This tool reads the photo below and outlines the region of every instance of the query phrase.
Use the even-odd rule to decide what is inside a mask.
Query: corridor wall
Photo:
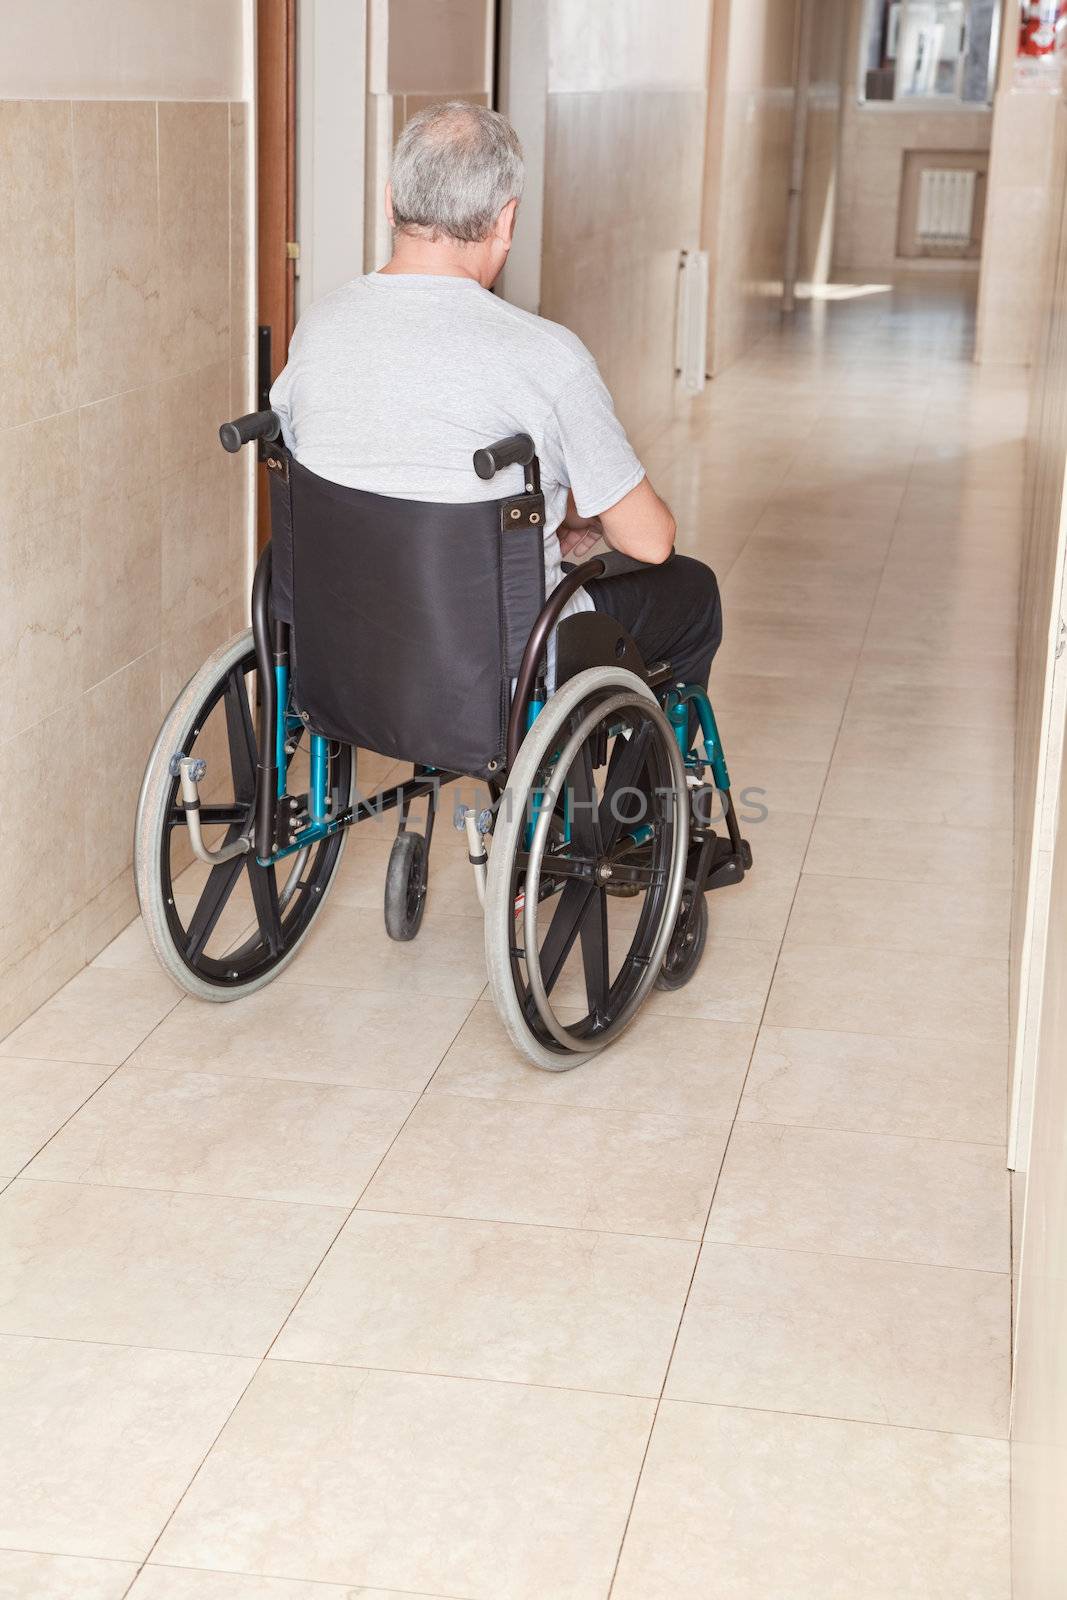
[[[1030,502],[1024,552],[1020,631],[1019,711],[1016,756],[1016,896],[1013,921],[1013,997],[1022,1033],[1024,1071],[1016,1073],[1019,1170],[1015,1174],[1013,1223],[1022,1218],[1014,1253],[1016,1307],[1012,1427],[1013,1592],[1016,1600],[1040,1600],[1061,1592],[1067,1563],[1067,1366],[1063,1357],[1067,1346],[1067,764],[1062,764],[1066,691],[1060,645],[1064,603],[1065,481],[1067,469],[1067,108],[1056,106],[1051,176],[1052,224],[1043,271],[1033,274],[1041,313],[1030,427]]]
[[[217,424],[250,402],[249,151],[250,17],[244,0],[5,0],[0,65],[0,317],[4,330],[4,410],[0,448],[0,665],[5,685],[0,751],[0,1036],[89,961],[136,913],[130,865],[134,805],[143,766],[167,705],[196,665],[240,623],[249,559],[248,464],[224,455],[217,443]]]
[[[541,314],[570,326],[594,352],[637,449],[645,448],[673,417],[675,389],[675,313],[680,250],[698,248],[707,97],[706,76],[709,0],[672,0],[670,27],[665,27],[659,0],[549,0],[547,11],[547,107],[545,131]]]

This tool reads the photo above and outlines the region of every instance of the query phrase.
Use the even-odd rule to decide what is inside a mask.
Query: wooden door
[[[284,365],[295,321],[296,27],[296,0],[257,0],[257,209],[258,233],[257,294],[257,406],[266,405],[265,391]],[[257,548],[261,548],[269,536],[268,493],[263,466],[257,472]]]

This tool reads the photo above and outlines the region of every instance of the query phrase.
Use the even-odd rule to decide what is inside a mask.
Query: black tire
[[[146,933],[160,964],[186,993],[211,1001],[227,1001],[253,992],[272,980],[294,958],[335,878],[348,830],[342,829],[278,864],[261,868],[252,853],[212,868],[186,911],[174,882],[191,858],[180,846],[185,821],[172,764],[176,754],[201,754],[209,744],[208,792],[201,814],[213,845],[251,832],[257,750],[254,718],[256,661],[250,632],[243,633],[216,651],[180,693],[165,721],[148,762],[140,794],[135,830],[135,882]],[[351,802],[355,784],[354,751],[339,745],[330,751],[329,788],[333,805],[339,810]],[[238,943],[219,937],[220,919],[240,883],[249,887],[251,903]]]
[[[687,880],[677,924],[655,985],[658,990],[671,991],[681,989],[690,982],[698,968],[706,946],[709,924],[709,918],[706,894],[701,892],[692,927],[685,932],[693,890],[692,884]]]
[[[485,946],[490,993],[512,1041],[534,1066],[556,1072],[570,1070],[605,1047],[625,1029],[647,996],[662,965],[681,902],[689,833],[684,772],[676,739],[651,689],[626,668],[590,668],[569,680],[549,700],[524,739],[497,811],[486,884]],[[630,793],[639,779],[648,779],[656,810],[649,842],[627,845],[624,819],[612,801]],[[640,897],[610,902],[624,912],[625,924],[614,930],[608,926],[608,877],[640,884]],[[574,954],[570,999],[560,1000],[575,1016],[564,1022],[553,1003],[568,991],[565,967]],[[607,753],[609,740],[622,732],[621,759]],[[560,801],[565,787],[571,792],[572,812]],[[559,823],[570,814],[570,838]]]
[[[427,901],[427,860],[424,836],[405,830],[398,833],[393,845],[387,869],[384,899],[384,913],[386,930],[390,938],[400,943],[415,939],[421,925]]]

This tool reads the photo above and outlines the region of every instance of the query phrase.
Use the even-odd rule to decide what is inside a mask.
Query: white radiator
[[[977,173],[973,169],[941,168],[924,168],[920,176],[917,228],[917,234],[921,243],[966,246],[972,238]]]
[[[675,365],[685,391],[694,395],[705,388],[709,275],[709,258],[706,251],[681,251],[677,313]]]

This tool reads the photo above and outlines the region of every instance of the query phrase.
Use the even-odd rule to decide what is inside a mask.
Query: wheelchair
[[[251,627],[214,652],[176,698],[149,757],[136,813],[135,878],[144,927],[163,969],[189,994],[208,1001],[229,1001],[261,989],[294,959],[335,883],[349,830],[360,822],[397,813],[384,890],[386,930],[398,942],[417,936],[427,903],[432,828],[445,786],[460,780],[479,784],[474,803],[455,807],[484,913],[485,957],[492,1000],[515,1047],[536,1067],[561,1072],[588,1060],[622,1034],[654,987],[675,989],[690,981],[706,948],[709,891],[742,880],[753,859],[740,831],[714,712],[703,688],[675,681],[669,662],[645,663],[632,639],[607,615],[589,611],[559,619],[568,600],[586,581],[642,565],[609,552],[572,567],[546,598],[543,560],[544,504],[533,440],[521,433],[474,452],[472,469],[485,481],[508,468],[522,469],[521,493],[445,506],[381,496],[326,481],[298,463],[281,440],[279,418],[268,409],[222,425],[220,443],[232,453],[253,442],[269,476],[272,536],[257,564],[251,598]],[[368,796],[357,787],[356,748],[413,764],[411,776]]]

